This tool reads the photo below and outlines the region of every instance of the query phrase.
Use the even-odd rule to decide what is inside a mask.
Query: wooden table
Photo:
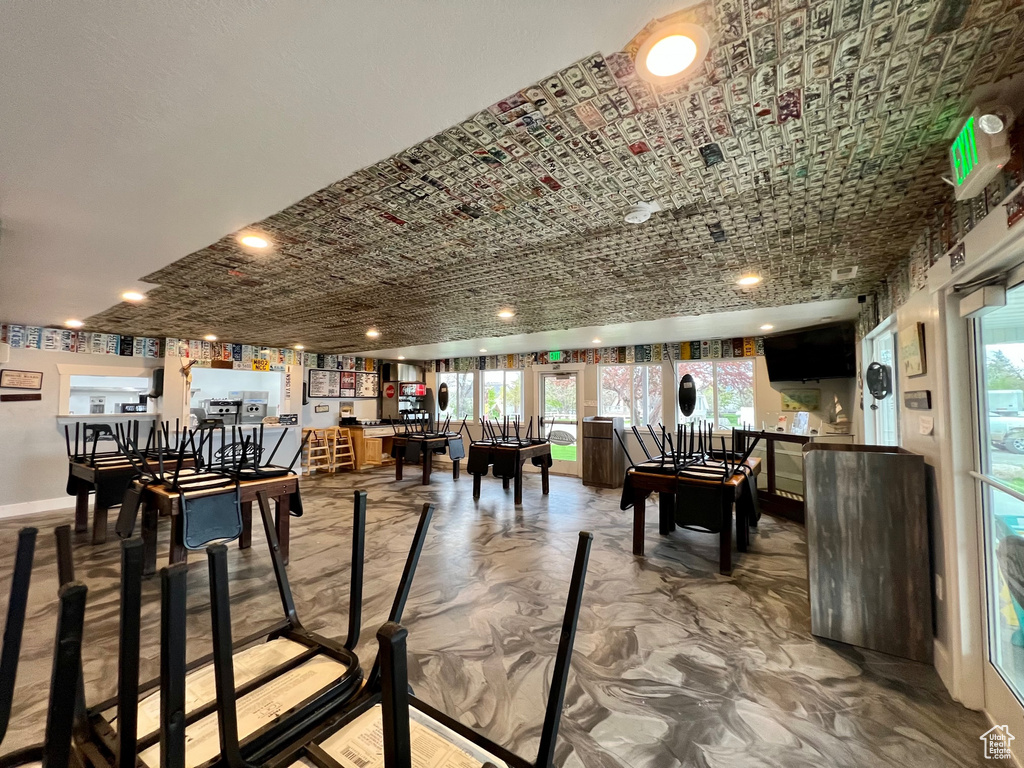
[[[142,497],[142,536],[144,544],[145,574],[150,575],[156,571],[156,555],[157,521],[160,516],[170,515],[172,523],[172,532],[168,563],[173,564],[187,561],[187,551],[184,545],[184,522],[180,507],[179,493],[164,486],[152,485],[145,488]],[[283,560],[287,565],[289,558],[290,511],[290,496],[298,490],[298,476],[293,474],[288,476],[242,481],[239,485],[241,498],[242,532],[239,541],[239,548],[251,547],[252,525],[252,508],[259,491],[265,491],[275,504],[275,526]],[[207,493],[189,493],[189,498],[224,493],[224,489],[218,489]],[[232,485],[230,492],[235,492]]]
[[[551,465],[551,446],[549,442],[527,444],[478,442],[470,445],[467,468],[473,475],[473,498],[480,499],[481,479],[486,472],[489,465],[500,463],[514,465],[514,504],[522,505],[523,483],[523,465],[528,459],[541,468],[542,480],[542,494],[549,495],[549,469]],[[508,489],[509,477],[502,476],[503,488]]]
[[[92,544],[101,544],[107,541],[108,513],[109,507],[120,503],[120,495],[115,504],[108,503],[99,491],[102,485],[115,484],[124,490],[139,471],[126,457],[110,457],[102,460],[98,459],[96,464],[69,459],[71,481],[74,485],[76,500],[74,524],[74,532],[86,532],[88,528],[88,509],[90,492],[96,492],[93,513],[93,527]],[[176,460],[165,460],[163,470],[173,472],[177,465]],[[182,467],[193,467],[193,459],[187,459],[183,462]],[[150,459],[150,466],[155,467],[157,462]]]
[[[422,485],[429,485],[432,471],[432,457],[436,449],[440,447],[446,450],[449,444],[449,436],[424,437],[415,435],[399,435],[393,437],[394,456],[396,464],[395,473],[396,481],[402,481],[406,446],[411,442],[420,444],[420,454],[422,466]],[[452,470],[453,480],[458,480],[460,476],[460,459],[452,459]]]
[[[633,511],[633,555],[643,556],[645,547],[646,497],[652,492],[659,492],[659,533],[666,536],[675,529],[674,513],[675,495],[688,486],[713,486],[722,485],[721,480],[680,477],[671,473],[643,471],[641,466],[627,470],[627,481],[630,485]],[[732,536],[733,512],[743,484],[747,482],[747,474],[739,473],[724,483],[732,488],[732,493],[723,494],[722,517],[720,537],[720,572],[727,575],[732,569]],[[741,551],[746,551],[749,539],[748,522],[744,514],[738,512],[735,517],[737,547]],[[746,462],[747,473],[755,476],[760,473],[761,459],[749,457]],[[708,461],[709,466],[721,466],[720,462]]]

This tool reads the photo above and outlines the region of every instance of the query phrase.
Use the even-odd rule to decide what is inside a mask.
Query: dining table
[[[688,491],[722,488],[721,501],[718,509],[709,513],[719,517],[718,522],[720,540],[719,569],[724,575],[732,572],[733,528],[734,524],[737,550],[746,552],[749,544],[749,527],[756,522],[756,478],[761,470],[761,459],[748,456],[740,465],[737,471],[729,477],[725,462],[713,459],[689,465],[682,472],[671,464],[655,459],[632,466],[626,472],[621,499],[620,508],[624,511],[633,508],[632,551],[635,556],[643,556],[645,551],[646,499],[654,492],[659,493],[659,535],[669,535],[676,529],[675,512],[677,504],[686,503]],[[730,463],[730,467],[736,467],[736,463]]]

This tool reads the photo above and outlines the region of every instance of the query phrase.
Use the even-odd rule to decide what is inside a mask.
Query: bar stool
[[[330,449],[331,469],[332,473],[340,469],[346,468],[351,470],[355,469],[354,453],[349,429],[337,427],[330,427],[326,431]]]
[[[308,441],[305,441],[305,448],[303,452],[302,469],[307,474],[311,474],[317,470],[331,471],[331,453],[326,430],[322,428],[307,428],[302,430],[304,438],[310,432]]]

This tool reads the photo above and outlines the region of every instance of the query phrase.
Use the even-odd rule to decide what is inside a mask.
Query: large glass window
[[[980,434],[980,461],[984,525],[990,661],[1018,698],[1024,701],[1024,500],[1024,383],[1024,285],[1007,292],[1007,304],[975,321],[975,348],[977,363],[978,422]]]
[[[877,400],[868,392],[865,385],[866,400],[869,411],[866,416],[870,421],[870,440],[873,444],[895,446],[899,445],[899,422],[897,412],[897,404],[899,400],[898,387],[898,370],[896,362],[896,350],[895,335],[891,329],[885,328],[870,340],[871,362],[877,362],[889,367],[891,374],[891,385],[890,394],[882,400]]]
[[[523,406],[523,372],[516,370],[484,371],[483,376],[483,388],[482,417],[499,420],[508,417],[522,416],[524,411]]]
[[[608,365],[600,367],[600,397],[599,414],[606,416],[623,416],[627,427],[634,425],[656,424],[662,421],[663,384],[662,379],[662,368],[660,364],[641,364],[639,365]]]
[[[475,372],[467,372],[463,373],[437,373],[437,388],[443,383],[447,384],[449,392],[448,410],[444,411],[438,409],[437,416],[440,421],[450,416],[452,420],[475,419],[474,399],[475,377]]]
[[[739,359],[738,360],[686,361],[677,363],[677,377],[681,378],[686,374],[692,375],[697,385],[697,402],[693,414],[686,419],[679,411],[676,417],[685,423],[710,419],[717,429],[728,429],[748,423],[754,424],[754,359]]]

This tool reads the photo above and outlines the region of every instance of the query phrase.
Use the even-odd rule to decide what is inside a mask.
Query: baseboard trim
[[[74,498],[69,496],[4,505],[0,505],[0,519],[13,518],[40,513],[74,508]]]

